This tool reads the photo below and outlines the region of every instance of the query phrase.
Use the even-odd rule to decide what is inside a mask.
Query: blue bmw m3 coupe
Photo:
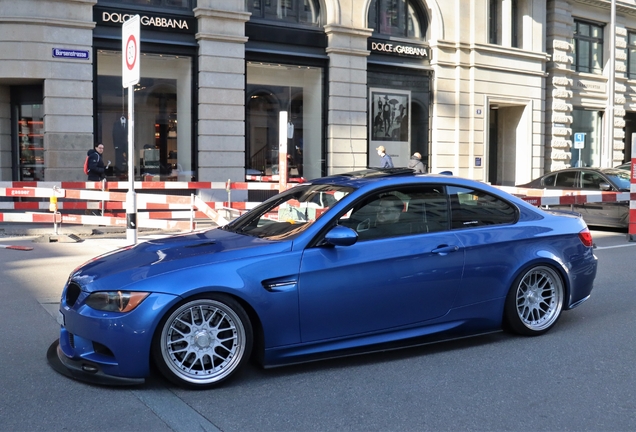
[[[269,367],[432,342],[504,330],[527,336],[541,335],[554,327],[562,313],[589,299],[597,269],[591,235],[584,221],[575,213],[544,211],[486,184],[449,175],[415,174],[409,169],[368,169],[319,179],[290,188],[223,227],[145,242],[97,257],[73,271],[63,289],[59,313],[60,335],[46,353],[52,368],[75,379],[102,384],[140,384],[151,372],[151,363],[174,384],[192,388],[213,388],[236,374],[252,355],[265,367]]]

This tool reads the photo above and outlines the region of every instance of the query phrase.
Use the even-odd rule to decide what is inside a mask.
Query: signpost
[[[631,242],[636,241],[636,133],[632,134],[631,149],[631,158],[630,181],[630,193],[629,212],[629,216],[627,240]]]
[[[574,148],[579,150],[578,153],[579,158],[577,163],[576,166],[582,166],[582,162],[581,158],[582,154],[582,150],[585,146],[585,139],[586,133],[582,133],[578,132],[580,133],[574,133]]]
[[[134,86],[140,81],[140,16],[137,14],[122,24],[122,83],[123,87],[128,89],[128,171],[129,189],[126,196],[127,220],[127,240],[132,244],[137,244],[137,225],[136,218],[137,214],[136,201],[136,195],[134,190],[135,170],[134,133]]]
[[[287,189],[287,182],[288,180],[287,175],[288,163],[287,159],[288,145],[288,111],[280,111],[279,114],[279,191],[282,192]]]

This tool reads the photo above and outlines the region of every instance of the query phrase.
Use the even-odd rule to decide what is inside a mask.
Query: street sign
[[[140,16],[136,15],[126,21],[122,26],[122,86],[126,88],[136,85],[140,79],[140,69],[139,65],[140,59]]]
[[[575,133],[574,136],[574,148],[577,149],[583,149],[585,146],[585,137],[586,133]]]

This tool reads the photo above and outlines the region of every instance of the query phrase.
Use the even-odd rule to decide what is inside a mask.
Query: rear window
[[[502,224],[511,224],[516,222],[518,218],[518,211],[516,207],[501,199],[484,191],[453,186],[449,186],[448,190],[451,206],[451,223],[453,229],[457,229]]]

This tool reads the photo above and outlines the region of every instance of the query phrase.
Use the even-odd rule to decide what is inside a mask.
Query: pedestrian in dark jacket
[[[88,181],[100,181],[105,178],[105,168],[102,155],[104,148],[103,144],[99,143],[94,146],[94,149],[92,149],[87,152],[88,159]]]
[[[425,166],[422,161],[421,159],[421,155],[419,152],[415,152],[411,157],[407,166],[409,168],[413,169],[415,173],[425,173],[426,171]]]

